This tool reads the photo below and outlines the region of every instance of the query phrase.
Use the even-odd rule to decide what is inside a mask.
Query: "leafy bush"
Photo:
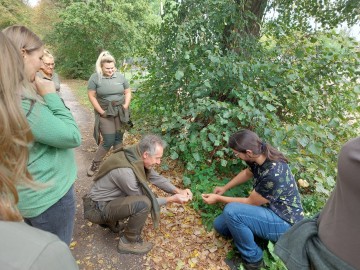
[[[310,183],[310,187],[301,189],[304,199],[306,214],[311,215],[319,211],[335,184],[337,154],[342,144],[352,137],[356,136],[359,126],[357,118],[360,88],[355,81],[358,77],[359,54],[356,50],[357,42],[332,31],[313,33],[309,32],[293,31],[283,35],[279,29],[269,27],[259,40],[244,38],[236,41],[239,49],[227,49],[222,39],[225,26],[235,15],[234,3],[227,1],[218,2],[214,0],[205,5],[191,1],[181,4],[167,2],[163,25],[159,32],[159,44],[149,61],[149,78],[139,89],[140,108],[147,108],[138,114],[147,114],[146,118],[157,131],[161,132],[170,145],[171,157],[183,161],[186,169],[183,183],[197,191],[208,192],[217,184],[216,179],[228,180],[243,167],[238,159],[235,160],[227,146],[229,135],[242,128],[247,128],[255,131],[265,140],[280,150],[290,158],[290,165],[296,179],[305,179]],[[196,200],[196,208],[207,209]]]

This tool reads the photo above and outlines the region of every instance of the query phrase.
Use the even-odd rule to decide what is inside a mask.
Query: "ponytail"
[[[230,136],[228,144],[229,147],[241,153],[246,153],[246,150],[251,150],[254,154],[258,155],[263,154],[265,155],[267,159],[274,161],[280,160],[287,163],[288,159],[279,151],[266,142],[261,140],[257,134],[247,129],[244,129],[237,132]]]

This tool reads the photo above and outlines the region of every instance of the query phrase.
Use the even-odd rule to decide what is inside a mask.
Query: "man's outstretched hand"
[[[182,204],[186,203],[191,200],[192,200],[193,196],[193,195],[190,189],[178,189],[178,187],[175,191],[176,194],[175,194],[169,198],[171,198],[171,202]]]

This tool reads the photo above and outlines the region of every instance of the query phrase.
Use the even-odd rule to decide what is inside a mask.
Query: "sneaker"
[[[263,268],[264,266],[263,259],[260,260],[260,261],[253,263],[249,263],[243,262],[244,269],[247,270],[259,270]]]
[[[96,171],[98,171],[100,163],[101,162],[97,162],[93,161],[92,162],[89,167],[87,171],[87,175],[90,177],[94,175]]]
[[[153,244],[149,242],[145,242],[140,239],[138,241],[132,242],[128,241],[125,236],[121,236],[119,240],[118,246],[117,248],[119,253],[123,253],[140,254],[145,254],[147,253],[152,249],[153,245]]]

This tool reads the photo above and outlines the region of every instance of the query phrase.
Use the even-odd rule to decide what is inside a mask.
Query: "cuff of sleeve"
[[[161,206],[166,204],[166,198],[157,198],[158,204]]]
[[[43,100],[44,99],[46,103],[53,102],[59,102],[59,104],[62,104],[62,102],[58,94],[56,92],[54,93],[49,93],[43,96]]]

